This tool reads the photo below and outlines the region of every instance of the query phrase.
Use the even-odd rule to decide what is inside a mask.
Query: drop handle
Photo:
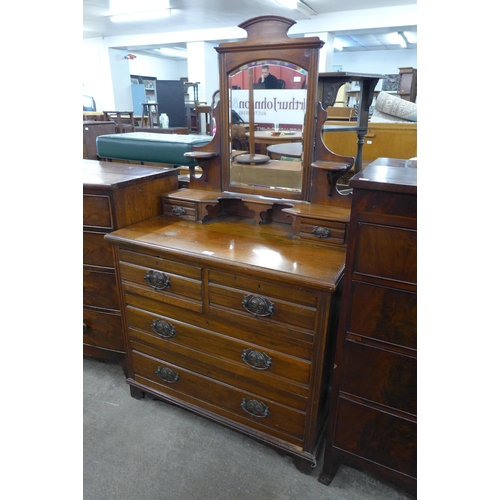
[[[260,418],[265,418],[270,416],[270,411],[268,407],[264,403],[248,398],[243,398],[241,405],[242,409],[249,414],[255,417]]]
[[[241,357],[244,362],[249,366],[254,369],[259,370],[266,370],[272,368],[272,360],[267,354],[248,348],[243,350]]]
[[[149,286],[156,290],[161,290],[171,288],[171,282],[169,277],[164,273],[154,270],[149,270],[144,277],[144,279]]]
[[[176,336],[176,329],[172,324],[168,322],[163,320],[155,319],[151,325],[151,330],[160,337],[164,339],[171,338]]]
[[[265,317],[270,316],[275,313],[274,305],[269,299],[256,295],[250,294],[245,296],[242,302],[242,305],[246,311],[260,317]]]
[[[156,375],[162,380],[167,383],[171,384],[175,383],[179,381],[179,375],[173,370],[167,367],[163,367],[159,366],[155,372],[155,376]]]

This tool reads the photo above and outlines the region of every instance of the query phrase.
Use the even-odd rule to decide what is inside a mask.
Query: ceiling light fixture
[[[399,39],[399,43],[402,48],[407,48],[408,42],[408,41],[402,32],[398,32]]]
[[[129,22],[151,20],[159,19],[167,17],[171,15],[171,9],[164,9],[160,10],[140,12],[136,12],[127,14],[115,15],[110,17],[110,21],[115,23],[124,22]]]
[[[310,18],[318,13],[315,11],[302,1],[298,0],[275,0],[280,4],[290,9],[295,10]]]
[[[335,38],[333,44],[334,49],[339,50],[337,51],[342,51],[344,47],[340,40],[339,40]]]

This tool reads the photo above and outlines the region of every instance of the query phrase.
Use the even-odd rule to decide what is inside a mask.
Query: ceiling
[[[94,0],[83,0],[83,38],[97,38],[145,35],[167,32],[194,31],[212,29],[233,28],[245,20],[261,15],[278,15],[298,21],[314,19],[315,15],[310,15],[286,8],[274,0]],[[417,47],[417,26],[398,26],[381,29],[334,32],[336,43],[341,42],[344,52],[402,49],[395,37],[395,32],[404,32],[410,49]],[[417,0],[303,0],[318,15],[353,10],[408,5],[415,5]],[[153,21],[114,23],[109,20],[111,15],[132,12],[162,9],[171,8],[169,17]],[[176,58],[186,58],[186,43],[165,44],[160,47],[181,49],[172,54],[162,55],[156,50],[159,46],[127,46],[123,48],[136,52],[145,52],[159,57]]]

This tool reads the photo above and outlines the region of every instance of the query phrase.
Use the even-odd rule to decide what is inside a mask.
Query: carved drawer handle
[[[177,216],[181,216],[186,214],[186,210],[182,207],[178,206],[173,206],[172,211],[173,214]]]
[[[267,354],[248,348],[243,350],[243,352],[241,356],[244,362],[251,367],[257,370],[266,370],[272,368],[272,360]]]
[[[325,238],[330,236],[330,231],[327,227],[315,226],[314,226],[312,230],[312,234],[319,238]]]
[[[275,312],[274,305],[269,299],[256,295],[248,294],[250,295],[245,296],[242,305],[245,309],[247,311],[257,316],[264,317],[272,315]]]
[[[251,415],[258,418],[265,418],[271,415],[268,407],[264,403],[248,398],[244,398],[241,403],[242,409]]]
[[[158,377],[164,381],[164,382],[172,384],[178,382],[179,380],[179,376],[175,371],[165,367],[158,366],[158,367],[155,373]]]
[[[174,326],[168,322],[163,320],[155,319],[151,325],[151,328],[153,332],[162,338],[171,338],[176,336],[176,331]]]
[[[170,279],[166,274],[154,270],[150,270],[145,274],[144,280],[153,288],[157,290],[161,290],[167,288],[171,288],[171,284]]]

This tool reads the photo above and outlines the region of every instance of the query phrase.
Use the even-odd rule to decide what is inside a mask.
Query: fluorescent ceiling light
[[[161,48],[155,49],[160,53],[166,56],[181,58],[187,58],[187,51],[186,49],[178,48],[172,48],[163,47]]]
[[[407,48],[407,40],[405,36],[404,36],[402,32],[398,32],[399,39],[399,43],[402,48]]]
[[[343,45],[340,40],[339,40],[335,38],[333,44],[334,49],[339,50],[337,51],[342,51],[344,46]]]
[[[141,12],[137,12],[112,16],[110,17],[110,21],[115,23],[124,22],[129,22],[150,20],[159,19],[167,17],[171,15],[171,9],[163,9],[161,10],[149,11]]]
[[[417,33],[415,32],[409,32],[405,31],[403,33],[409,43],[414,44],[418,43],[417,42]]]
[[[290,9],[295,10],[310,18],[318,13],[312,9],[306,4],[299,0],[275,0],[280,4]]]

